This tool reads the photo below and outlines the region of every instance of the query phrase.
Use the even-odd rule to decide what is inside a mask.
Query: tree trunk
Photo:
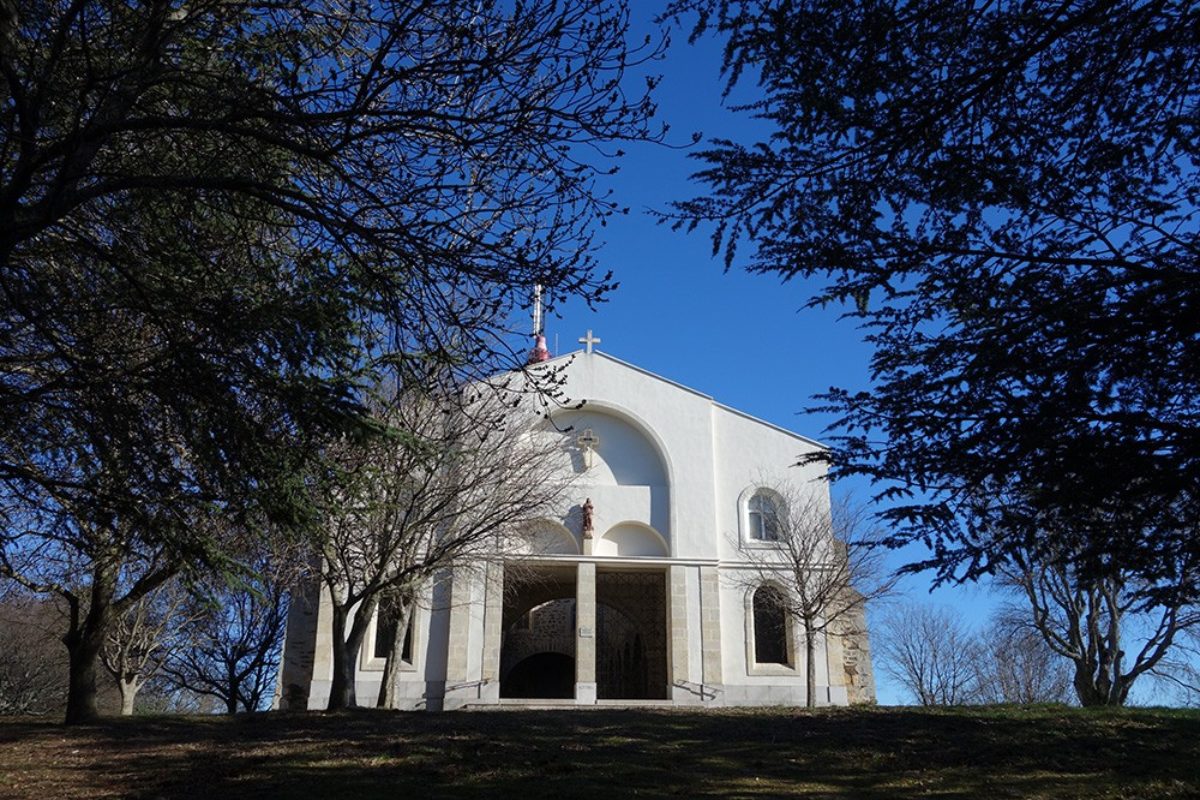
[[[399,679],[404,643],[407,633],[413,605],[412,601],[403,601],[399,613],[394,621],[393,638],[381,680],[380,690],[377,707],[391,709],[397,708],[399,697]]]
[[[104,644],[111,604],[116,588],[116,573],[98,562],[93,570],[90,598],[86,612],[81,619],[77,605],[72,608],[70,627],[63,639],[69,654],[68,692],[65,724],[83,724],[97,721],[100,716],[97,704],[96,669],[100,652]]]
[[[118,679],[117,683],[121,696],[121,716],[132,716],[134,712],[136,696],[140,688],[136,680],[128,680]]]
[[[237,710],[238,699],[240,695],[240,688],[236,673],[236,663],[227,663],[227,680],[226,693],[224,698],[226,705],[226,713],[230,715],[236,714]]]
[[[353,707],[356,703],[353,675],[353,661],[347,657],[346,636],[347,609],[334,606],[331,619],[332,637],[332,666],[333,670],[327,707],[330,711]]]
[[[100,648],[103,642],[103,634],[87,636],[82,630],[68,635],[69,668],[67,706],[64,722],[69,725],[94,722],[100,718],[96,696],[96,667]]]
[[[331,616],[333,656],[333,672],[327,709],[331,711],[357,707],[355,682],[356,674],[356,663],[369,621],[375,610],[376,601],[373,596],[359,605],[348,631],[349,608],[335,605]]]
[[[1073,687],[1080,704],[1085,707],[1124,706],[1131,684],[1120,675],[1095,675],[1089,665],[1085,662],[1076,661]]]
[[[812,708],[816,707],[816,673],[815,650],[815,630],[806,622],[804,626],[806,666],[806,708]]]

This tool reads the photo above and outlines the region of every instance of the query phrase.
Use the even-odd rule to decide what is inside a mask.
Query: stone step
[[[462,708],[474,710],[504,710],[587,709],[607,709],[661,707],[665,708],[674,707],[672,701],[664,699],[605,699],[586,704],[578,704],[572,699],[503,698],[497,703],[468,702]]]

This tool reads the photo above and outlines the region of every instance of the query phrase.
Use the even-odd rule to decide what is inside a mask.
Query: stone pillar
[[[680,703],[693,701],[697,698],[689,683],[689,650],[687,594],[687,575],[688,567],[674,565],[669,568],[667,584],[669,652],[669,677],[670,683],[668,695],[675,702]]]
[[[477,697],[478,691],[476,687],[468,686],[468,649],[470,645],[470,614],[472,598],[472,574],[470,568],[458,566],[453,569],[447,655],[445,696],[443,708],[449,710],[462,707],[466,702]]]
[[[723,686],[719,588],[718,570],[715,566],[700,567],[700,597],[702,676],[704,687],[704,698],[706,702],[719,701]]]
[[[484,635],[481,671],[481,700],[499,703],[499,691],[503,611],[504,563],[496,562],[488,565],[486,574],[484,606]]]
[[[576,629],[575,651],[576,669],[575,698],[578,705],[594,705],[597,698],[596,668],[596,564],[588,562],[578,564],[577,578]]]
[[[323,583],[314,579],[306,582],[293,593],[286,624],[283,654],[278,674],[272,708],[296,711],[308,710],[313,691],[313,682],[323,676],[325,671],[331,668],[330,661],[331,637],[329,633],[328,608],[324,623],[325,634],[321,636],[321,621],[318,617],[321,598],[328,595]],[[322,671],[317,672],[318,662]]]

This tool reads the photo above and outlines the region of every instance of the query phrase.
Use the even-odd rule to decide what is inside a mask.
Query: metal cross
[[[586,336],[578,339],[578,343],[585,344],[587,354],[591,354],[593,351],[593,346],[596,344],[601,343],[601,339],[593,336],[592,330],[588,329]]]
[[[589,470],[593,465],[593,455],[600,442],[600,438],[595,434],[591,428],[586,428],[579,436],[577,440],[580,447],[583,448],[586,459],[586,466]]]

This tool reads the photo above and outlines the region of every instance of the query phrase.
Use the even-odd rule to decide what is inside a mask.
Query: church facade
[[[404,646],[403,707],[437,710],[479,705],[546,703],[551,704],[804,705],[806,692],[805,649],[799,622],[764,601],[770,591],[787,591],[783,572],[778,583],[762,578],[761,559],[747,559],[747,548],[770,552],[773,487],[789,485],[816,495],[815,513],[829,514],[828,488],[819,466],[795,467],[797,458],[820,444],[725,406],[704,395],[594,349],[590,331],[582,351],[550,360],[545,367],[563,370],[566,395],[579,402],[553,412],[553,430],[569,438],[570,502],[528,532],[528,546],[481,564],[461,565],[427,588],[414,613]],[[293,602],[280,678],[279,702],[282,707],[324,709],[332,673],[328,602],[317,589]],[[816,644],[816,698],[822,706],[874,701],[874,684],[864,619],[860,616],[831,625]],[[371,627],[357,666],[357,694],[366,703],[376,697],[388,646]]]

